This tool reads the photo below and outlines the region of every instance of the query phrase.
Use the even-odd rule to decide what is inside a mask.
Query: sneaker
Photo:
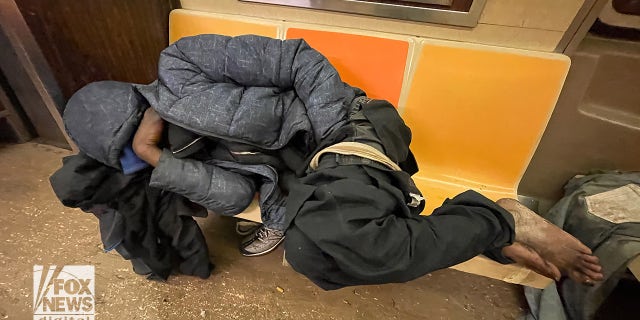
[[[252,221],[240,220],[236,222],[236,233],[241,236],[246,236],[255,233],[255,231],[261,227],[263,225],[260,223]]]
[[[285,238],[284,231],[275,230],[263,226],[257,230],[253,236],[242,242],[240,249],[241,254],[248,257],[264,255],[274,250]]]

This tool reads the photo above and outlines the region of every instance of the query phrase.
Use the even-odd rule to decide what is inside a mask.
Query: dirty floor
[[[435,272],[408,283],[353,287],[329,292],[323,291],[282,263],[282,248],[264,257],[246,258],[240,255],[237,249],[239,239],[234,232],[234,218],[211,217],[199,221],[208,241],[211,256],[217,266],[211,277],[205,280],[187,276],[172,276],[167,283],[152,282],[133,273],[129,263],[114,253],[103,253],[99,237],[97,221],[91,214],[64,207],[58,202],[49,185],[48,178],[61,164],[62,157],[69,155],[69,151],[34,143],[17,145],[0,145],[0,319],[32,319],[32,272],[34,264],[49,265],[94,265],[96,275],[96,319],[385,319],[513,319],[522,313],[525,304],[521,287],[448,269]]]

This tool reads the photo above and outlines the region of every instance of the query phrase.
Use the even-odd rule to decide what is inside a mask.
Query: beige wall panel
[[[584,2],[584,0],[488,0],[480,19],[480,24],[489,24],[548,30],[559,31],[566,31],[573,19]]]
[[[187,9],[287,21],[308,23],[399,34],[413,35],[423,37],[485,44],[515,48],[545,51],[553,51],[584,0],[565,0],[561,1],[543,0],[488,0],[480,24],[474,28],[457,27],[397,20],[316,10],[264,4],[246,3],[235,0],[181,0],[182,8]]]

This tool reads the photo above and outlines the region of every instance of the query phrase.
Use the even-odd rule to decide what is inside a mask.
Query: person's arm
[[[138,128],[136,132],[132,143],[132,147],[137,156],[154,167],[157,167],[159,161],[162,153],[162,151],[158,146],[164,126],[164,122],[156,112],[152,108],[148,108],[145,112]]]
[[[169,151],[160,149],[157,145],[161,138],[164,122],[151,107],[145,113],[133,140],[133,150],[140,158],[155,168],[151,177],[150,186],[159,188],[179,194],[219,214],[232,215],[242,212],[250,203],[254,196],[256,189],[252,180],[246,177],[210,164],[190,159],[176,159]]]

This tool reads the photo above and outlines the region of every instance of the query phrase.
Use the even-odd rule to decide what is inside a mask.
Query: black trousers
[[[345,286],[409,281],[430,272],[460,263],[480,254],[484,254],[502,263],[512,262],[500,254],[501,248],[512,243],[514,238],[514,223],[512,215],[477,192],[467,191],[445,202],[429,216],[420,216],[418,210],[407,205],[410,191],[417,192],[409,175],[404,172],[386,170],[377,166],[340,163],[330,156],[324,156],[320,163],[320,168],[289,186],[290,190],[287,207],[288,228],[285,241],[286,258],[293,268],[325,290],[337,289]]]

